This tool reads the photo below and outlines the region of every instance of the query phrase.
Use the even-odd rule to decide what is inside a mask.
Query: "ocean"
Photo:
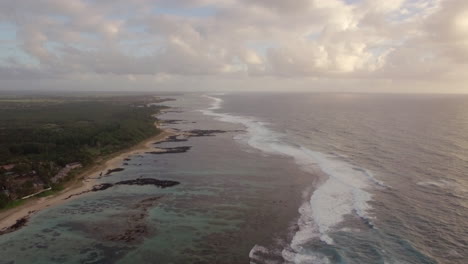
[[[199,129],[215,131],[209,136],[191,137],[184,141],[161,143],[161,147],[190,146],[186,153],[156,155],[149,153],[131,156],[121,170],[99,180],[102,184],[143,177],[179,181],[180,185],[163,189],[152,186],[119,186],[100,192],[90,193],[34,215],[24,228],[0,237],[0,263],[314,263],[449,263],[460,264],[468,262],[468,176],[468,97],[457,95],[419,95],[304,93],[232,93],[228,94],[184,94],[167,103],[172,109],[159,117],[168,121],[165,126],[180,131]]]

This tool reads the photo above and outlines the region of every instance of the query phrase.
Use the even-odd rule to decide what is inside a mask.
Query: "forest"
[[[88,96],[20,97],[0,97],[0,208],[7,206],[14,200],[45,188],[59,188],[60,184],[56,184],[53,179],[63,168],[72,164],[76,167],[89,167],[98,159],[117,151],[122,150],[158,133],[158,129],[153,125],[156,120],[155,114],[165,106],[157,105],[165,100],[153,95],[127,96],[103,95],[101,96]]]

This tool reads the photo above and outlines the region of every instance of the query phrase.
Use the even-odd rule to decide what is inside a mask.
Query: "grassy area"
[[[52,195],[53,195],[60,192],[60,191],[64,190],[64,189],[63,185],[59,185],[55,186],[50,190],[43,192],[29,199],[38,198],[46,197]]]
[[[21,205],[25,203],[29,199],[24,199],[26,200],[17,200],[9,201],[4,207],[0,209],[0,211],[3,211],[11,209]]]

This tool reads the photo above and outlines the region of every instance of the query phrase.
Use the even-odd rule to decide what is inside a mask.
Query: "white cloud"
[[[17,29],[17,48],[29,55],[32,61],[39,61],[38,65],[15,59],[15,53],[0,62],[0,75],[1,79],[18,80],[35,78],[64,79],[95,75],[110,79],[120,75],[133,83],[140,81],[162,83],[183,81],[192,76],[204,76],[204,80],[218,80],[232,77],[262,80],[268,79],[295,78],[309,83],[310,78],[339,83],[344,79],[368,82],[392,80],[396,82],[430,81],[438,84],[448,80],[462,82],[467,80],[462,71],[468,65],[468,2],[464,0],[365,0],[348,3],[342,0],[178,0],[91,1],[79,0],[21,0],[0,2],[0,23],[13,23]],[[13,65],[9,61],[22,61]]]

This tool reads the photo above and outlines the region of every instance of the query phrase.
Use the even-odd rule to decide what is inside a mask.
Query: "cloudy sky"
[[[419,92],[468,92],[468,0],[0,0],[0,90],[30,89],[97,90],[245,90]]]

